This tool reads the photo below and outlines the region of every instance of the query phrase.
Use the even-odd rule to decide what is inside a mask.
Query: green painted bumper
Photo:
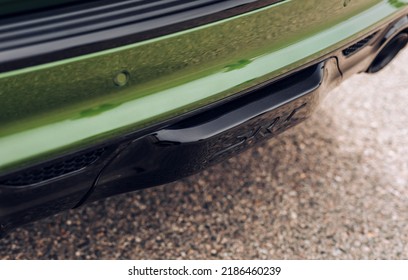
[[[119,48],[56,62],[0,74],[0,174],[60,155],[82,149],[185,113],[216,101],[325,57],[331,53],[398,16],[407,13],[406,1],[358,0],[354,1],[332,0],[323,1],[313,0],[294,0],[284,2],[246,14],[190,30]]]

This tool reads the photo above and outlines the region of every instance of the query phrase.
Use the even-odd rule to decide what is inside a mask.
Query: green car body
[[[382,25],[392,16],[405,11],[405,2],[372,0],[352,1],[345,8],[342,1],[335,0],[325,1],[309,0],[305,1],[286,1],[236,17],[166,36],[118,48],[28,68],[8,72],[0,74],[0,101],[2,108],[0,115],[0,171],[6,171],[44,160],[55,155],[91,145],[98,141],[102,141],[189,111],[218,100],[269,79],[283,74],[322,57]],[[115,76],[124,71],[129,74],[129,81],[122,87],[115,85]]]
[[[188,113],[232,96],[245,90],[321,61],[333,58],[335,53],[367,36],[380,30],[408,14],[408,1],[358,0],[292,0],[278,2],[258,9],[177,32],[113,48],[36,65],[0,72],[0,175],[19,170],[122,137],[136,131]],[[75,0],[57,1],[16,1],[0,0],[1,16],[27,12],[50,5],[67,4]],[[337,58],[342,80],[348,76],[350,65]],[[5,50],[0,56],[6,57],[11,50]],[[39,6],[26,6],[29,2]],[[368,65],[364,64],[358,72]]]

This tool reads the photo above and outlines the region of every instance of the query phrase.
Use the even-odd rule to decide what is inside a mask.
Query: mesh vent
[[[42,166],[18,173],[0,181],[0,185],[17,186],[32,185],[70,173],[77,171],[90,165],[98,160],[104,152],[105,148],[100,149],[83,154],[70,158],[60,162],[55,162],[51,164]]]
[[[375,33],[363,39],[347,48],[343,50],[343,55],[346,56],[350,56],[356,53],[366,46],[374,37],[377,34]]]

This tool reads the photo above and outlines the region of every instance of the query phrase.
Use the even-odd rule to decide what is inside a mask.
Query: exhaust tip
[[[375,73],[380,71],[392,61],[403,48],[407,45],[408,41],[408,33],[400,33],[390,40],[380,52],[376,57],[370,66],[367,71],[369,73]]]

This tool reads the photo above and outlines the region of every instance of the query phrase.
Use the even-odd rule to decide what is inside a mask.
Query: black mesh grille
[[[373,34],[363,39],[347,48],[343,50],[343,55],[346,56],[350,56],[356,53],[363,48],[373,39],[376,34],[376,33]]]
[[[73,157],[60,162],[54,162],[54,163],[35,168],[15,174],[0,181],[0,185],[17,186],[22,186],[35,184],[51,179],[56,178],[63,175],[77,171],[90,165],[97,161],[102,155],[106,150],[102,148],[96,150]]]

